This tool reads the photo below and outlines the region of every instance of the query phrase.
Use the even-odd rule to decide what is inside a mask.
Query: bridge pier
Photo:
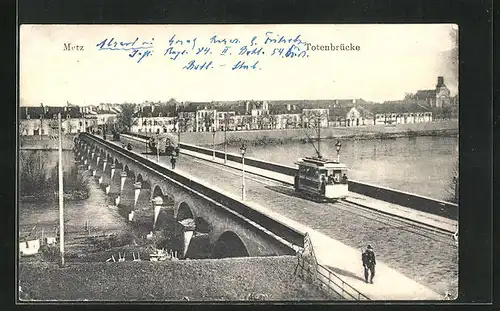
[[[122,171],[120,174],[120,184],[119,193],[115,201],[118,207],[123,208],[128,212],[134,210],[135,203],[135,192],[133,174],[130,177],[130,173],[126,171]]]
[[[179,225],[182,226],[183,236],[183,248],[182,253],[183,251],[183,257],[185,257],[187,253],[189,246],[194,234],[195,230],[195,223],[194,219],[188,218],[181,221],[178,221]]]
[[[134,185],[134,202],[133,209],[134,211],[137,207],[137,203],[139,198],[140,192],[142,188],[142,183],[140,182],[135,182]]]
[[[103,161],[103,169],[102,170],[104,174],[106,171],[106,167],[108,162],[105,158]]]
[[[153,229],[153,231],[156,227],[156,225],[160,211],[165,205],[164,206],[163,198],[160,196],[156,196],[152,201],[154,210]]]
[[[120,174],[120,194],[121,196],[124,188],[125,182],[127,178],[127,173],[126,171],[122,171]]]
[[[110,189],[109,194],[114,195],[119,195],[120,193],[120,184],[121,186],[120,174],[117,174],[117,170],[119,171],[120,169],[116,167],[116,165],[115,164],[111,164],[110,180]]]

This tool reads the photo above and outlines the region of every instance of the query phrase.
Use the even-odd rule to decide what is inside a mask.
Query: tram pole
[[[224,163],[227,163],[227,134],[228,118],[226,113],[225,117],[224,134]]]
[[[156,146],[157,152],[157,162],[160,162],[160,138],[158,134],[157,136],[157,142]]]
[[[215,162],[215,137],[216,131],[215,124],[212,131],[213,135],[213,159]]]
[[[320,145],[320,140],[321,128],[320,117],[319,115],[317,120],[318,132],[318,157],[321,158]]]
[[[245,188],[245,156],[246,148],[244,144],[243,144],[240,149],[242,157],[242,201],[245,201],[246,197]]]
[[[178,140],[177,144],[180,145],[181,134],[180,130],[181,132],[181,120],[179,116],[178,115],[177,124]]]
[[[58,123],[59,127],[58,131],[59,141],[58,151],[59,159],[58,175],[59,189],[59,218],[60,248],[60,266],[64,266],[65,262],[64,257],[64,205],[63,178],[62,155],[62,133],[61,116],[61,112],[58,115]]]

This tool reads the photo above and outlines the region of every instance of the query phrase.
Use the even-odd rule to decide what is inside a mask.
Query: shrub
[[[22,152],[19,160],[20,166],[19,170],[20,182],[20,195],[24,197],[33,197],[39,200],[49,200],[55,198],[54,193],[58,192],[58,172],[57,165],[50,171],[46,164],[48,158],[46,153],[40,151]],[[64,192],[71,195],[77,199],[83,199],[88,197],[89,190],[87,182],[83,175],[79,173],[77,166],[72,166],[69,170],[63,173]]]

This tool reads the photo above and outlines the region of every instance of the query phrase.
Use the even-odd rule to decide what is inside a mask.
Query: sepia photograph
[[[457,299],[459,270],[459,74],[459,27],[455,24],[304,24],[106,25],[22,24],[19,31],[18,180],[17,199],[17,296],[19,303],[46,302],[248,302],[443,301]]]

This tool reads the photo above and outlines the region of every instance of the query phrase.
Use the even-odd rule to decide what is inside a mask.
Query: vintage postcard
[[[262,25],[24,25],[20,27],[19,179],[18,208],[18,297],[21,302],[46,301],[135,301],[146,302],[295,301],[337,302],[348,301],[454,300],[458,292],[458,100],[458,26],[453,24]]]

